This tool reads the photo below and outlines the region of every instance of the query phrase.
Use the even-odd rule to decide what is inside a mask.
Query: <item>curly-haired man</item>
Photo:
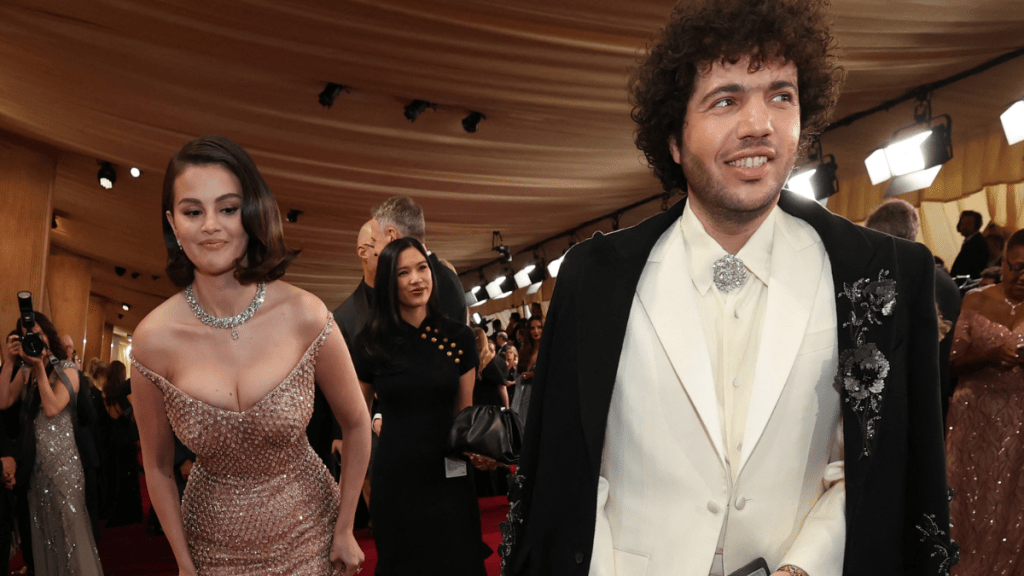
[[[957,555],[950,541],[939,396],[932,258],[926,248],[855,226],[782,188],[803,145],[823,128],[836,100],[841,73],[835,65],[827,2],[820,0],[688,0],[679,4],[631,82],[638,144],[666,190],[681,190],[687,197],[667,211],[632,228],[577,244],[565,258],[552,301],[538,360],[520,468],[512,478],[511,507],[502,548],[506,575],[718,576],[756,574],[830,576],[947,574]]]

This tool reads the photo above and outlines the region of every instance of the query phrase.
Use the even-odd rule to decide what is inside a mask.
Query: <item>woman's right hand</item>
[[[1013,344],[1006,344],[992,348],[986,353],[986,357],[990,364],[1007,369],[1020,364],[1024,361],[1018,353],[1018,348]]]

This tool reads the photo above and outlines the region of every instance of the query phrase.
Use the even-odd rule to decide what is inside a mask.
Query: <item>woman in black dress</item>
[[[445,458],[445,442],[455,415],[471,404],[478,360],[472,331],[465,325],[448,320],[439,312],[432,271],[424,246],[413,238],[403,238],[389,243],[380,254],[375,281],[374,306],[366,326],[356,339],[353,359],[368,405],[375,393],[383,420],[371,476],[373,503],[370,511],[378,557],[377,576],[422,574],[483,576],[486,548],[482,545],[479,508],[465,462]]]

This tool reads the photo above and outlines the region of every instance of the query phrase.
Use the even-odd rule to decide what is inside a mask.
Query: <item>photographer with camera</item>
[[[19,292],[18,297],[20,314],[16,334],[6,338],[3,370],[0,374],[0,408],[10,407],[25,392],[22,416],[25,424],[22,450],[31,452],[20,463],[30,471],[27,479],[34,566],[36,574],[103,575],[88,515],[80,512],[85,510],[84,474],[74,434],[79,376],[74,364],[67,359],[56,329],[47,317],[33,310],[30,292]],[[15,357],[23,361],[22,367],[11,379],[11,366]]]

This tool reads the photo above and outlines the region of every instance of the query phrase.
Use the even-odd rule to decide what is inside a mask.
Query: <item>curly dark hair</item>
[[[668,144],[670,138],[680,138],[688,103],[693,93],[698,74],[715,62],[736,63],[749,54],[751,73],[779,58],[797,67],[801,128],[800,147],[806,146],[826,125],[838,97],[843,71],[836,63],[828,0],[706,0],[693,2],[688,0],[677,4],[669,22],[656,36],[649,54],[634,72],[630,80],[632,118],[638,124],[635,141],[667,192],[687,189],[686,180],[680,165],[674,162]]]

